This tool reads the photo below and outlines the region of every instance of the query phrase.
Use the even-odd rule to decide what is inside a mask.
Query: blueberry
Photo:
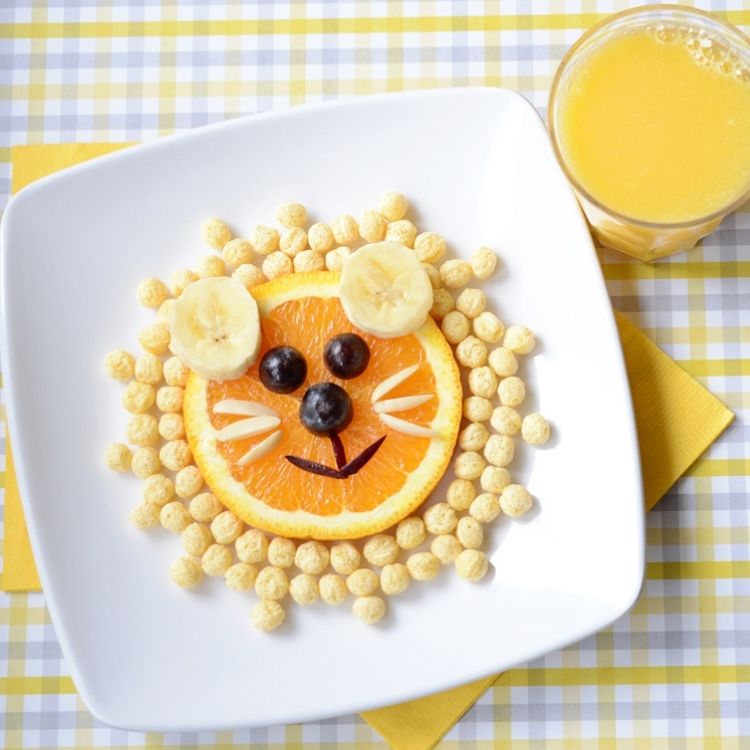
[[[326,436],[343,431],[351,421],[353,414],[352,402],[345,390],[336,384],[328,382],[322,382],[314,385],[307,389],[301,403],[299,413],[300,420],[305,428],[315,435]]]
[[[262,358],[259,369],[260,378],[264,386],[272,392],[285,394],[293,391],[300,387],[304,381],[307,373],[307,365],[303,356],[296,348],[289,346],[278,346],[267,351]]]
[[[353,378],[363,373],[367,367],[370,357],[370,351],[366,342],[359,335],[352,333],[343,333],[329,340],[324,349],[324,361],[326,366],[333,375],[343,379]]]

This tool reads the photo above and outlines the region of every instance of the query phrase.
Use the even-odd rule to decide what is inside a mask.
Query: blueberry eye
[[[278,346],[267,351],[261,360],[259,371],[261,381],[266,388],[273,392],[283,394],[291,393],[302,385],[307,375],[307,364],[302,354],[296,348],[289,346]]]
[[[336,336],[327,343],[324,350],[324,361],[326,366],[332,374],[342,379],[349,379],[361,375],[367,367],[370,357],[370,351],[366,342],[359,336],[353,333],[345,333]]]

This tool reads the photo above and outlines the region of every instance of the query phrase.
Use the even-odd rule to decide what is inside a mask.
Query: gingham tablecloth
[[[558,0],[548,3],[496,2],[341,2],[173,3],[54,0],[50,3],[0,0],[0,195],[4,207],[10,190],[10,145],[39,142],[140,141],[245,114],[333,98],[406,89],[475,85],[503,86],[522,92],[544,114],[551,77],[566,47],[602,15],[632,4],[609,0]],[[445,737],[443,748],[641,748],[645,749],[750,748],[750,494],[747,420],[750,415],[750,208],[731,217],[698,249],[650,267],[604,252],[604,271],[613,302],[680,363],[727,403],[739,418],[648,517],[648,577],[636,608],[612,627],[572,647],[511,671]],[[5,748],[130,747],[385,747],[383,741],[357,715],[287,727],[194,735],[137,733],[111,729],[96,722],[76,696],[41,594],[0,595],[0,738]],[[750,11],[747,1],[700,3],[748,30]]]

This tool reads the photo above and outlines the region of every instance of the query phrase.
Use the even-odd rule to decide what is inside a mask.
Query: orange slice
[[[186,389],[184,411],[188,442],[210,489],[222,503],[250,525],[277,534],[301,538],[330,539],[356,538],[382,531],[420,506],[444,473],[453,454],[461,417],[462,388],[459,371],[451,349],[431,318],[415,333],[392,339],[379,339],[356,329],[346,317],[338,297],[338,273],[318,272],[287,275],[253,289],[260,311],[263,338],[259,360],[243,377],[232,381],[208,381],[191,372]],[[315,475],[290,463],[284,456],[292,455],[336,468],[330,439],[308,433],[298,418],[299,404],[307,387],[325,381],[337,383],[347,391],[353,403],[353,420],[340,436],[350,461],[383,435],[385,440],[370,461],[355,474],[344,479]],[[279,345],[291,345],[304,354],[308,368],[306,383],[289,395],[272,393],[261,384],[257,366],[266,350]],[[324,346],[334,335],[355,331],[369,344],[371,355],[367,370],[355,379],[339,380],[326,369],[323,359]],[[392,416],[432,430],[432,436],[414,436],[388,426],[376,412],[371,397],[377,386],[394,374],[414,365],[416,371],[383,396],[382,400],[429,394],[434,397]],[[282,421],[265,418],[272,426],[264,433],[224,442],[217,439],[217,431],[248,416],[214,413],[215,404],[231,398],[270,407]],[[280,430],[265,455],[243,466],[239,461],[275,431]]]

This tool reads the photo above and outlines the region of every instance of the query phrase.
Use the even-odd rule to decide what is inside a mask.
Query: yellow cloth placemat
[[[679,477],[691,466],[733,419],[733,415],[722,403],[682,369],[622,315],[616,315],[633,398],[639,437],[646,503],[649,510]],[[433,747],[495,680],[495,675],[457,688],[407,703],[363,713],[363,717],[397,750],[427,750]],[[2,586],[6,591],[39,590],[39,582],[28,539],[10,452],[8,445],[6,473],[4,563]],[[59,169],[122,148],[128,144],[68,144],[22,146],[13,149],[13,191],[16,192],[30,182]]]

